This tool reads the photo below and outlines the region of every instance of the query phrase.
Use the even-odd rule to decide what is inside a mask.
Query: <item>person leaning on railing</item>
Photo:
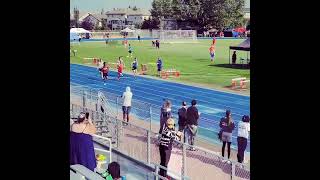
[[[250,127],[250,117],[246,115],[245,114],[242,118],[242,122],[241,120],[238,124],[238,133],[237,137],[238,149],[237,158],[239,163],[242,163],[244,159],[244,153],[247,146],[247,141],[249,137]]]
[[[178,115],[179,119],[178,122],[179,128],[178,130],[183,133],[184,133],[184,130],[186,126],[187,120],[187,104],[184,100],[182,103],[182,107],[178,110]],[[186,142],[186,136],[184,136],[184,142]]]
[[[222,150],[222,155],[224,158],[225,146],[227,142],[228,154],[228,158],[229,160],[231,151],[232,133],[233,129],[234,131],[235,125],[231,117],[231,112],[230,110],[226,110],[226,116],[221,118],[219,126],[220,126],[222,134],[221,137],[222,143],[223,141]]]
[[[89,117],[89,113],[85,113],[81,112],[78,117],[77,121],[75,122],[71,125],[70,134],[70,165],[79,164],[83,165],[84,166],[93,171],[94,171],[96,165],[95,150],[94,152],[93,140],[91,135],[96,133],[96,128]]]
[[[187,143],[193,146],[195,145],[195,138],[197,134],[199,117],[200,117],[200,112],[198,112],[198,110],[196,106],[197,102],[196,100],[192,100],[191,102],[191,106],[187,108],[187,125],[185,129],[185,133],[186,137],[185,139]],[[191,147],[187,149],[193,151],[197,150],[193,147]]]
[[[160,155],[160,165],[165,167],[167,168],[170,159],[172,148],[173,139],[174,140],[180,140],[182,133],[179,131],[175,131],[175,127],[174,129],[175,124],[174,119],[170,118],[169,118],[164,125],[160,135],[160,143],[159,147]],[[160,175],[164,177],[167,177],[167,170],[160,168],[159,176]]]

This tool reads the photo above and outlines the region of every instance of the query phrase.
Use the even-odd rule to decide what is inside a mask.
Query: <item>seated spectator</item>
[[[113,162],[109,164],[108,167],[107,171],[106,172],[102,174],[102,178],[103,177],[107,180],[119,180],[121,179],[120,170],[120,166],[117,162]]]
[[[96,166],[96,161],[93,143],[92,137],[91,135],[96,133],[96,128],[89,117],[89,113],[85,113],[81,112],[83,113],[80,113],[76,122],[75,122],[71,125],[70,138],[70,165],[79,164],[83,165],[84,166],[93,171],[95,171],[94,170]]]

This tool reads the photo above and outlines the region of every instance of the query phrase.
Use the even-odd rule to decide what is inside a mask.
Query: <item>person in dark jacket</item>
[[[197,102],[196,100],[192,100],[191,102],[191,106],[187,109],[187,124],[186,131],[187,136],[186,140],[189,141],[188,143],[193,146],[194,145],[195,137],[197,133],[198,122],[200,115],[197,108],[196,107]],[[194,150],[196,149],[192,147],[188,150]]]
[[[163,128],[164,123],[165,124],[168,119],[172,117],[171,107],[172,105],[170,101],[169,100],[165,100],[163,106],[161,107],[160,114],[160,126],[159,133],[160,135]]]
[[[187,105],[185,101],[182,102],[182,106],[178,111],[178,117],[179,117],[178,121],[179,129],[177,129],[181,132],[184,132],[185,126],[186,128],[187,116]],[[186,138],[184,135],[184,142],[186,142]]]
[[[233,121],[231,117],[231,112],[230,110],[226,110],[226,113],[225,117],[221,118],[219,126],[220,126],[222,133],[221,139],[223,143],[222,148],[222,155],[224,158],[225,146],[227,142],[228,150],[228,160],[230,157],[230,148],[232,140],[232,131],[234,130],[235,126]]]
[[[174,140],[180,140],[182,133],[178,131],[175,131],[174,126],[174,119],[170,118],[169,118],[164,125],[160,135],[160,143],[159,147],[160,157],[160,165],[165,167],[167,168],[170,159],[172,148],[173,139]],[[160,175],[164,177],[167,177],[167,170],[162,168],[160,168],[159,176]]]
[[[236,62],[237,57],[236,52],[237,51],[234,51],[232,57],[232,64],[235,64]]]
[[[184,100],[182,103],[182,107],[178,110],[178,115],[179,119],[178,121],[179,129],[177,129],[181,132],[183,132],[184,128],[185,129],[187,118],[187,104]]]

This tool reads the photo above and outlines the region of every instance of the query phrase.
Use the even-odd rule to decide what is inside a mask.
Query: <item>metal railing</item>
[[[171,159],[168,166],[168,175],[180,175],[177,177],[184,177],[181,179],[198,179],[204,175],[211,177],[208,179],[219,179],[224,180],[237,178],[240,179],[250,179],[250,172],[249,167],[234,161],[229,161],[228,159],[221,156],[217,153],[204,148],[183,143],[175,140],[172,152]],[[146,128],[128,123],[127,127],[121,124],[125,123],[121,120],[93,110],[90,110],[79,105],[71,104],[72,109],[69,110],[74,114],[79,112],[77,110],[84,110],[90,113],[92,118],[93,122],[97,123],[98,130],[101,126],[100,121],[107,122],[104,126],[116,129],[116,133],[110,135],[116,140],[112,143],[111,143],[114,149],[132,158],[150,165],[158,164],[154,167],[156,172],[156,167],[161,168],[160,164],[160,156],[158,146],[158,141],[156,137],[157,133],[155,133]],[[197,151],[188,151],[192,146]],[[95,140],[102,144],[106,144],[101,140]],[[100,132],[102,136],[105,136]]]
[[[105,141],[103,142],[107,141],[109,150],[102,149],[98,148],[94,148],[94,150],[102,152],[107,153],[109,154],[109,158],[108,159],[110,164],[112,161],[112,144],[111,139],[110,139],[106,137],[100,136],[96,134],[91,135],[93,136],[93,139],[101,139]]]
[[[155,105],[134,99],[132,99],[131,114],[134,118],[145,121],[149,122],[149,130],[152,130],[152,124],[159,124],[160,110],[161,106]],[[84,107],[93,108],[98,111],[97,101],[99,100],[98,93],[101,89],[97,88],[91,88],[86,86],[76,85],[71,85],[70,93],[71,101],[76,102]],[[215,119],[210,120],[204,117],[200,117],[198,130],[200,135],[199,138],[205,141],[212,141],[218,143],[219,141],[217,135],[220,129],[219,124],[221,116],[215,116]],[[110,107],[108,110],[107,114],[113,117],[115,113],[118,118],[120,118],[122,110],[122,106],[123,100],[119,95],[109,92],[104,92],[104,94],[109,103]],[[237,128],[233,131],[232,138],[232,148],[236,150],[237,138]],[[175,119],[178,119],[178,108],[173,106],[172,112]],[[250,136],[248,140],[248,145],[247,149],[250,149]],[[240,115],[235,118],[241,118]],[[156,102],[160,104],[162,102]]]

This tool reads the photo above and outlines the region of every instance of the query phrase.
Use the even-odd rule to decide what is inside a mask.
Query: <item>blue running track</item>
[[[133,99],[149,103],[156,107],[160,107],[162,104],[164,98],[172,101],[174,111],[181,107],[181,101],[187,101],[188,105],[189,105],[192,99],[196,99],[199,112],[201,112],[201,118],[199,122],[199,135],[210,142],[217,143],[217,133],[219,130],[219,122],[221,117],[224,116],[226,108],[231,110],[233,119],[237,125],[243,115],[250,115],[250,97],[208,89],[191,86],[187,85],[149,78],[139,76],[134,79],[133,75],[125,74],[123,78],[120,81],[116,80],[117,73],[113,71],[109,72],[109,76],[111,79],[107,81],[105,86],[98,72],[97,68],[74,64],[70,64],[70,81],[71,85],[80,85],[87,86],[91,88],[98,88],[106,92],[112,93],[120,96],[125,90],[126,86],[130,86],[133,93]],[[159,108],[152,110],[156,121],[159,121]],[[232,143],[234,149],[237,144],[236,137],[237,129],[233,133],[233,141]],[[247,150],[250,152],[250,140],[249,138]]]

